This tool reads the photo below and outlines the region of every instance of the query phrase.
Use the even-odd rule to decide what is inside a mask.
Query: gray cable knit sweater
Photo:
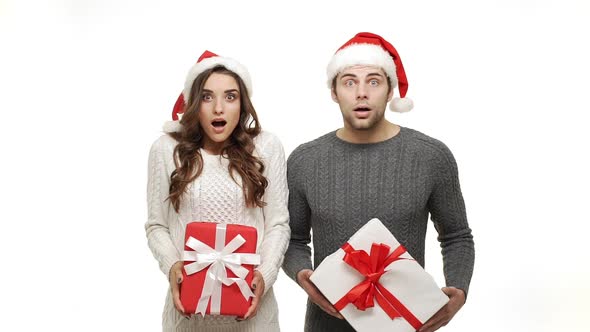
[[[375,217],[380,219],[418,262],[424,267],[425,238],[429,213],[437,231],[442,251],[446,285],[462,289],[467,293],[474,266],[474,245],[459,184],[457,165],[451,152],[443,143],[414,130],[402,127],[398,135],[385,141],[371,144],[352,144],[338,138],[335,131],[300,146],[290,155],[288,162],[289,206],[291,233],[290,244],[285,256],[283,267],[288,276],[295,280],[297,272],[303,269],[312,269],[310,241],[313,233],[314,267],[327,256],[335,251],[368,220]],[[325,314],[318,306],[308,303],[305,325],[305,331],[354,331],[348,323]]]

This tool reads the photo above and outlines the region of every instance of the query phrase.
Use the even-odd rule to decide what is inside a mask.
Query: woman
[[[171,291],[167,297],[163,315],[163,331],[279,331],[278,309],[272,290],[288,244],[290,232],[288,225],[286,170],[284,151],[280,141],[272,134],[261,131],[255,110],[251,102],[251,81],[246,68],[236,61],[206,51],[190,70],[185,83],[185,87],[174,108],[173,119],[181,119],[166,124],[164,129],[167,133],[154,142],[150,151],[148,185],[148,220],[145,226],[149,246],[163,271],[169,279]],[[251,287],[255,295],[244,318],[208,315],[204,317],[185,312],[179,298],[179,286],[182,282],[182,253],[184,249],[184,229],[190,221],[212,221],[229,224],[234,223],[252,226],[258,230],[257,250],[262,262],[255,269]]]

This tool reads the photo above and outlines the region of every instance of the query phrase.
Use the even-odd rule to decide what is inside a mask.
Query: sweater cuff
[[[293,262],[290,258],[288,262],[287,260],[287,256],[283,265],[283,269],[287,275],[288,276],[297,283],[297,275],[301,270],[308,269],[313,271],[314,269],[311,263],[311,260],[307,260],[303,259],[301,260],[297,260],[297,262]]]
[[[178,259],[174,259],[169,257],[162,257],[160,265],[161,271],[165,274],[168,281],[169,281],[171,267],[177,262],[179,261]]]
[[[447,287],[452,287],[463,290],[465,294],[465,299],[467,299],[470,283],[471,277],[471,273],[455,273],[457,274],[448,275],[445,279],[445,283]]]
[[[260,272],[264,280],[265,287],[264,292],[264,294],[272,287],[275,282],[277,278],[278,271],[275,270],[271,268],[268,268],[264,266],[259,266],[254,269],[254,270]]]
[[[447,287],[451,287],[459,289],[463,291],[465,295],[465,302],[467,301],[469,286],[467,285],[460,286],[462,285],[447,284],[446,288]]]

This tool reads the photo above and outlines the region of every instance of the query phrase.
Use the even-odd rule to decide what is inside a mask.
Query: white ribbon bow
[[[229,286],[235,283],[239,288],[242,294],[246,300],[255,296],[247,284],[244,279],[248,275],[249,270],[240,265],[245,264],[251,264],[256,265],[260,264],[260,255],[256,254],[238,253],[232,253],[247,241],[241,235],[237,235],[225,247],[226,228],[226,224],[217,224],[216,231],[215,250],[206,244],[192,237],[187,240],[186,245],[195,251],[184,251],[182,260],[194,262],[184,266],[187,275],[193,274],[209,266],[207,271],[205,280],[195,313],[201,313],[204,317],[209,300],[211,301],[210,314],[220,314],[222,284]],[[227,278],[226,268],[229,268],[238,278]]]

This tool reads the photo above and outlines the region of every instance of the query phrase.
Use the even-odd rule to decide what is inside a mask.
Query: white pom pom
[[[411,99],[407,98],[398,98],[396,97],[391,101],[389,107],[391,111],[403,113],[404,112],[408,112],[413,109],[413,102]]]
[[[180,132],[182,128],[182,126],[180,123],[180,121],[166,121],[163,126],[163,130],[165,133]]]

